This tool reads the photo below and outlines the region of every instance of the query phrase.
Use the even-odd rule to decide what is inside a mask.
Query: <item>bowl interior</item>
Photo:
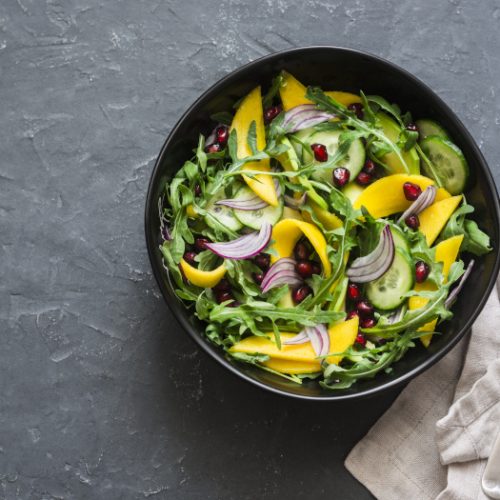
[[[499,258],[499,212],[497,191],[485,161],[470,135],[450,109],[427,87],[408,73],[390,63],[369,55],[346,49],[316,47],[277,53],[254,62],[230,74],[211,88],[190,107],[170,134],[158,158],[149,188],[146,210],[146,237],[153,270],[166,301],[180,322],[198,344],[216,359],[237,374],[265,388],[284,394],[307,398],[342,399],[368,395],[405,381],[428,367],[445,354],[467,331],[484,304],[498,272]],[[166,183],[190,155],[197,142],[199,132],[207,133],[213,125],[209,118],[214,112],[231,111],[233,104],[255,86],[260,85],[266,90],[274,76],[282,69],[289,71],[305,84],[321,86],[325,90],[333,89],[382,95],[392,102],[398,103],[403,111],[410,110],[414,118],[431,118],[441,123],[449,132],[454,142],[461,148],[471,167],[472,177],[470,187],[466,194],[467,200],[477,208],[473,217],[490,236],[494,251],[477,260],[476,267],[453,309],[454,318],[440,326],[443,335],[435,336],[428,350],[418,346],[407,353],[403,359],[394,364],[391,373],[378,375],[375,379],[357,382],[351,389],[335,392],[323,390],[314,380],[299,386],[284,379],[256,368],[227,359],[223,352],[208,342],[203,336],[204,325],[195,318],[191,309],[186,308],[175,295],[161,261],[157,201]]]

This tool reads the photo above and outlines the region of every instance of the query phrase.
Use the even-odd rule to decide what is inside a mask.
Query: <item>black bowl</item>
[[[327,400],[352,399],[374,394],[407,381],[428,368],[441,358],[465,335],[482,309],[494,284],[499,268],[499,200],[493,179],[484,158],[468,131],[446,104],[427,86],[408,72],[378,57],[350,49],[327,47],[310,47],[274,53],[243,66],[222,79],[203,94],[184,114],[175,126],[165,142],[154,167],[147,195],[145,221],[147,246],[154,274],[166,301],[175,316],[196,343],[211,356],[233,373],[260,387],[279,394],[304,399]],[[268,88],[272,78],[282,69],[286,69],[307,85],[318,85],[325,89],[333,89],[381,95],[400,105],[402,109],[411,111],[415,118],[431,118],[441,123],[450,134],[453,140],[462,150],[471,168],[472,176],[466,198],[477,208],[474,217],[491,238],[494,251],[479,259],[466,285],[453,309],[455,317],[442,325],[443,335],[435,336],[428,350],[418,346],[410,350],[403,359],[393,365],[391,374],[379,374],[376,378],[357,382],[350,390],[326,391],[313,381],[298,385],[249,365],[238,363],[226,357],[223,351],[213,345],[203,337],[204,326],[176,296],[162,263],[157,202],[166,182],[192,153],[200,131],[206,134],[214,124],[208,117],[215,112],[230,111],[235,102],[258,84]]]

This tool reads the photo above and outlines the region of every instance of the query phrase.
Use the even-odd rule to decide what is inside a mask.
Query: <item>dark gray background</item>
[[[432,86],[457,113],[477,139],[499,182],[500,3],[490,0],[478,2],[429,0],[333,1],[324,0],[206,1],[2,0],[0,8],[0,327],[0,499],[115,499],[170,498],[191,499],[366,498],[369,494],[343,470],[342,459],[396,394],[388,394],[382,400],[340,405],[296,403],[262,392],[230,376],[195,347],[178,326],[160,297],[150,271],[143,236],[143,207],[147,183],[155,158],[169,130],[192,101],[219,78],[240,65],[272,51],[311,44],[334,44],[368,50],[403,66]]]

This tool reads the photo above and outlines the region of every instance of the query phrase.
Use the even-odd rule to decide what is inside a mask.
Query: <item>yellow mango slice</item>
[[[280,373],[291,374],[302,374],[315,373],[321,371],[320,364],[319,362],[306,362],[294,361],[278,359],[270,359],[262,364],[267,367],[272,369]]]
[[[282,219],[292,219],[303,220],[303,218],[300,212],[299,211],[286,206],[283,209]]]
[[[305,97],[307,89],[305,85],[304,85],[293,76],[287,72],[283,72],[283,78],[279,93],[281,98],[284,110],[287,111],[292,108],[303,104],[311,104],[312,102]],[[360,96],[351,93],[339,91],[328,91],[324,93],[347,107],[350,103],[361,102]]]
[[[299,363],[302,368],[305,362],[309,371],[305,372],[294,372],[288,371],[283,373],[312,373],[321,369],[320,360],[318,360],[310,342],[298,345],[286,345],[282,344],[281,349],[277,348],[273,333],[269,333],[264,336],[253,336],[245,338],[230,348],[230,352],[237,352],[251,354],[263,354],[267,355],[272,359],[268,361],[284,361],[289,364],[274,364],[274,366],[289,367],[291,368],[293,363]],[[328,331],[330,339],[330,352],[340,353],[345,351],[349,347],[354,344],[358,330],[358,317],[333,325],[329,327]],[[344,356],[340,355],[330,356],[326,359],[329,363],[338,364]],[[295,333],[281,332],[281,338],[282,342],[292,338],[296,335]]]
[[[425,235],[428,245],[432,244],[438,236],[451,216],[455,211],[462,199],[462,195],[457,195],[436,202],[424,210],[418,215],[420,222],[419,230]]]
[[[223,263],[218,267],[210,271],[206,271],[200,270],[190,265],[183,259],[181,259],[180,264],[182,270],[185,276],[193,285],[205,288],[211,288],[218,284],[220,280],[224,277],[226,270],[224,263]]]
[[[339,228],[343,226],[342,220],[336,215],[324,209],[312,200],[309,200],[308,203],[314,212],[319,221],[320,221],[327,230],[334,230]],[[302,217],[308,222],[313,222],[310,213],[304,210],[302,213]]]
[[[443,275],[446,282],[452,264],[456,261],[464,235],[457,235],[441,242],[436,246],[435,261],[443,263]],[[427,304],[428,299],[424,297],[413,296],[409,298],[408,306],[410,310],[422,308]],[[416,291],[431,291],[435,290],[434,284],[427,282],[416,283],[415,288]],[[434,332],[437,322],[437,318],[419,328],[419,331],[425,331]],[[431,341],[432,333],[431,334],[421,337],[421,341],[424,346],[428,347]]]
[[[406,151],[401,150],[399,157],[395,152],[390,152],[383,156],[382,161],[390,168],[393,173],[399,173],[420,174],[420,160],[417,152],[415,148],[411,148],[410,150]],[[398,143],[400,132],[400,126],[391,118],[387,114],[380,112],[376,114],[384,133],[393,143]],[[408,169],[406,171],[405,164]]]
[[[326,245],[326,241],[322,233],[316,225],[295,219],[283,219],[274,226],[271,239],[274,241],[271,248],[278,255],[271,255],[271,261],[275,262],[280,258],[288,257],[292,256],[294,247],[303,234],[310,242],[320,258],[326,276],[329,276],[331,272],[331,265],[328,259]]]
[[[238,158],[243,158],[251,155],[252,152],[247,140],[248,133],[252,122],[256,123],[256,141],[257,149],[261,150],[265,148],[266,144],[261,94],[261,87],[256,87],[243,99],[234,116],[231,126],[231,130],[236,130],[237,136],[237,154]],[[243,174],[243,177],[248,186],[263,200],[270,205],[275,206],[279,205],[272,176],[268,175],[256,175],[253,179]],[[259,161],[246,163],[243,168],[249,170],[270,171],[269,159]]]
[[[410,182],[419,185],[422,191],[431,185],[434,185],[434,181],[427,177],[418,175],[394,174],[380,179],[370,185],[358,196],[353,204],[354,208],[359,209],[363,206],[368,210],[373,217],[377,218],[384,217],[404,211],[413,203],[405,198],[403,187],[403,183]],[[440,201],[451,196],[445,189],[439,188],[437,191],[435,201]]]
[[[192,204],[191,204],[186,207],[186,213],[188,217],[193,218],[197,218],[198,214]]]

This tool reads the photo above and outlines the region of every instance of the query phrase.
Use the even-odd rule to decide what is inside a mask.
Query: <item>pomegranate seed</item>
[[[294,253],[297,260],[307,260],[309,256],[310,252],[308,248],[305,243],[301,242],[298,242],[295,247]]]
[[[206,152],[209,153],[216,153],[221,151],[221,149],[222,149],[220,144],[216,142],[206,147]]]
[[[258,273],[254,272],[253,274],[252,272],[252,277],[256,284],[260,285],[262,283],[264,276],[264,274],[262,273]]]
[[[359,332],[357,335],[355,342],[358,344],[359,344],[364,347],[366,344],[366,339],[363,333]]]
[[[373,179],[372,175],[369,174],[363,171],[361,171],[356,178],[357,183],[363,186],[367,185],[371,183]]]
[[[241,305],[241,303],[239,301],[235,300],[234,299],[231,303],[227,304],[227,307],[237,307]]]
[[[278,116],[281,111],[281,107],[279,106],[272,106],[268,108],[267,108],[264,113],[264,120],[266,124],[268,124],[272,121]]]
[[[370,175],[374,175],[376,169],[376,165],[371,159],[367,159],[364,165],[363,170],[366,173]]]
[[[360,321],[360,326],[367,329],[372,328],[376,325],[376,321],[374,318],[370,317],[371,318],[361,318]]]
[[[196,253],[192,251],[188,251],[184,253],[183,258],[186,262],[192,265],[197,265],[197,262],[195,261]]]
[[[312,274],[316,274],[320,275],[322,271],[321,265],[314,261],[312,261]]]
[[[352,310],[347,314],[346,319],[347,320],[349,320],[355,317],[359,317],[359,315],[357,311],[356,310]]]
[[[315,160],[319,162],[326,162],[328,159],[328,154],[326,146],[322,144],[316,144],[311,144],[311,148],[314,154]]]
[[[360,300],[361,300],[362,297],[361,292],[358,285],[354,284],[355,283],[350,283],[348,286],[347,295],[349,299],[356,302]]]
[[[422,192],[422,189],[416,184],[409,182],[407,182],[403,184],[403,189],[405,197],[408,201],[414,201],[419,197]]]
[[[418,283],[421,283],[425,281],[429,275],[430,269],[429,265],[423,261],[418,261],[415,265],[415,278]]]
[[[224,292],[216,293],[216,299],[218,303],[220,303],[233,299],[233,297],[231,293],[226,291],[222,291]]]
[[[270,264],[270,255],[268,254],[262,253],[257,255],[254,259],[254,263],[264,271],[268,269]]]
[[[414,123],[408,123],[406,127],[407,130],[414,132],[419,132],[419,130],[416,124]]]
[[[195,239],[195,247],[196,251],[200,252],[206,249],[206,244],[211,242],[206,238],[200,237]]]
[[[373,307],[370,303],[365,300],[364,300],[357,302],[356,308],[359,314],[362,318],[368,318],[373,316],[374,311]]]
[[[333,170],[333,182],[336,187],[340,188],[342,187],[349,182],[350,176],[350,172],[347,168],[339,167]]]
[[[231,290],[231,286],[228,280],[224,278],[220,280],[218,284],[213,287],[213,290],[218,293],[226,292],[230,292]]]
[[[361,103],[352,103],[347,106],[347,109],[351,111],[355,114],[357,118],[362,119],[363,119],[364,114],[363,109],[363,107]]]
[[[202,190],[200,184],[196,184],[194,190],[195,196],[198,197],[202,194]]]
[[[294,302],[299,303],[303,301],[306,297],[312,293],[312,289],[308,286],[306,284],[295,289],[292,293],[292,297],[294,301]]]
[[[307,260],[302,260],[298,262],[297,263],[295,267],[295,268],[297,272],[301,277],[305,279],[310,277],[313,273],[313,267],[311,262]]]
[[[222,125],[216,128],[216,139],[222,148],[226,145],[229,135],[229,131],[227,126],[223,125]]]
[[[405,221],[406,225],[410,228],[414,230],[418,229],[419,225],[420,227],[420,222],[418,216],[416,215],[411,215],[407,217],[406,216]]]

